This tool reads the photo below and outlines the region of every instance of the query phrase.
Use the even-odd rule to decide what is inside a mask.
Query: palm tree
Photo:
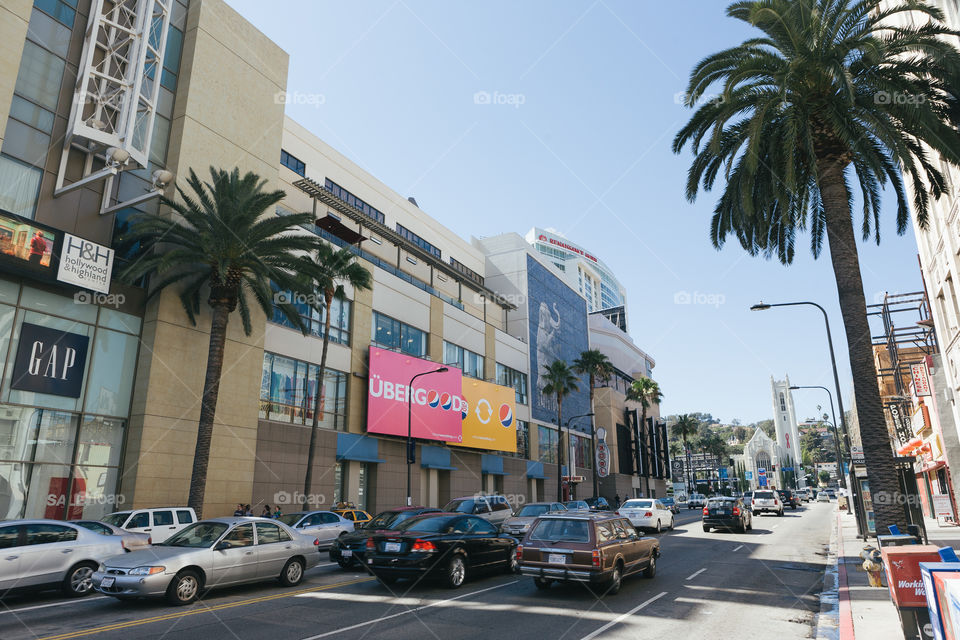
[[[641,404],[641,417],[639,429],[643,431],[644,442],[647,442],[646,418],[648,410],[653,404],[660,405],[663,395],[657,382],[647,377],[643,376],[633,381],[626,394],[627,399]],[[635,431],[635,437],[637,444],[636,452],[638,471],[640,471],[639,451],[640,437],[639,431]],[[645,473],[645,496],[650,496],[649,473]]]
[[[372,277],[369,271],[355,261],[355,254],[347,248],[338,249],[323,241],[315,249],[316,267],[312,275],[314,287],[321,293],[323,308],[325,312],[321,357],[319,366],[312,421],[303,494],[306,508],[307,497],[312,494],[313,465],[320,413],[323,406],[325,392],[324,377],[327,358],[332,311],[331,306],[334,299],[342,300],[346,298],[343,283],[348,283],[355,290],[371,289]]]
[[[561,469],[563,453],[562,405],[564,397],[579,389],[577,376],[564,360],[555,360],[544,368],[541,378],[544,382],[543,393],[547,395],[555,395],[557,402],[558,446],[557,467],[557,502],[562,501],[562,488]]]
[[[614,373],[614,368],[608,357],[599,350],[591,349],[582,352],[573,364],[573,371],[579,375],[589,375],[589,388],[590,410],[595,413],[596,409],[594,405],[594,388],[597,382],[607,382]],[[596,467],[593,463],[593,497],[599,496],[598,480]],[[592,450],[595,457],[597,444],[596,439],[596,429],[595,426],[592,430]]]
[[[714,209],[709,236],[718,250],[732,233],[750,255],[776,256],[784,265],[793,261],[797,233],[810,226],[813,257],[818,257],[827,238],[845,330],[871,490],[893,498],[874,505],[877,527],[906,523],[877,384],[851,208],[851,182],[858,184],[863,202],[862,237],[879,239],[880,191],[889,181],[897,198],[897,232],[905,233],[909,216],[904,174],[916,185],[913,204],[919,226],[926,226],[930,203],[947,189],[943,175],[927,152],[930,148],[952,164],[960,164],[960,133],[949,120],[960,93],[954,80],[960,59],[938,10],[914,0],[886,7],[881,0],[745,0],[729,5],[727,14],[762,31],[759,36],[703,59],[691,72],[685,104],[697,111],[675,137],[673,148],[677,154],[689,143],[695,155],[688,175],[686,195],[693,202],[701,185],[708,192],[720,175],[727,183]],[[916,25],[892,28],[884,25],[910,11]],[[714,84],[720,88],[716,99],[703,101]]]
[[[689,438],[697,434],[700,426],[699,421],[689,414],[683,414],[678,417],[671,430],[682,438],[685,453],[687,457],[685,468],[687,477],[688,493],[690,489],[690,455]]]
[[[246,334],[252,333],[250,298],[268,316],[272,314],[274,305],[302,332],[306,329],[295,307],[283,299],[276,302],[271,282],[283,289],[304,294],[309,291],[308,282],[301,274],[310,274],[314,266],[308,255],[317,245],[315,236],[298,233],[298,226],[314,223],[311,214],[262,217],[286,196],[283,191],[264,191],[265,181],[252,172],[240,177],[238,168],[228,172],[210,167],[211,182],[202,182],[191,168],[188,181],[191,194],[177,187],[181,202],[161,196],[161,203],[171,208],[176,216],[166,217],[144,214],[133,217],[126,241],[143,244],[144,252],[121,271],[120,278],[129,284],[150,275],[149,297],[174,285],[178,286],[181,304],[191,323],[195,325],[203,295],[211,309],[211,328],[188,502],[200,518],[202,513],[210,448],[222,369],[228,321],[233,311],[238,311]]]

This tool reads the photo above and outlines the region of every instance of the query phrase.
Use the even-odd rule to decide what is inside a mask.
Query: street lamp
[[[407,506],[412,506],[411,483],[411,466],[414,460],[414,449],[412,437],[412,408],[413,382],[419,377],[432,374],[448,372],[448,368],[444,366],[436,369],[416,374],[411,379],[407,389],[408,418],[407,449]]]
[[[811,301],[799,301],[795,302],[770,304],[761,302],[750,307],[751,311],[759,311],[768,310],[773,307],[802,306],[812,306],[817,308],[823,315],[837,397],[837,404],[839,409],[845,447],[848,452],[852,451],[842,401],[842,396],[828,316],[826,310],[820,305]],[[856,487],[850,487],[851,496],[856,508],[855,510],[859,536],[866,538],[866,533],[860,513],[859,500],[859,492]]]
[[[563,449],[562,428],[558,424],[558,466],[557,473],[557,502],[563,502],[562,495],[562,459]],[[585,417],[591,417],[595,415],[595,412],[591,412],[571,417],[567,419],[566,424],[567,433],[569,434],[570,423],[574,420]]]
[[[790,387],[791,390],[808,389],[820,389],[826,391],[830,399],[830,404],[833,421],[832,426],[834,430],[835,437],[836,457],[840,473],[838,474],[841,487],[845,489],[847,488],[845,473],[843,473],[843,459],[841,451],[835,411],[834,407],[832,394],[828,388],[816,385],[794,385]]]

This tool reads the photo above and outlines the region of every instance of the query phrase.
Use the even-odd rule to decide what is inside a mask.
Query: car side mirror
[[[215,549],[218,551],[222,551],[227,550],[231,548],[231,544],[226,541],[222,541],[216,545]]]

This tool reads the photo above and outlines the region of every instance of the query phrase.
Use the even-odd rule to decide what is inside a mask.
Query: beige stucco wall
[[[0,143],[2,143],[20,63],[29,20],[33,3],[29,0],[0,0]]]
[[[193,0],[190,5],[167,166],[177,174],[177,183],[183,186],[191,166],[204,179],[210,166],[256,172],[276,188],[284,105],[275,97],[285,89],[288,55],[220,0]],[[121,490],[136,506],[186,504],[209,338],[210,316],[205,310],[191,326],[174,292],[170,290],[149,305],[146,316]],[[257,442],[258,401],[262,365],[265,319],[261,313],[254,314],[252,336],[244,335],[238,313],[231,316],[207,479],[204,515],[210,517],[231,513],[237,501],[251,502]]]

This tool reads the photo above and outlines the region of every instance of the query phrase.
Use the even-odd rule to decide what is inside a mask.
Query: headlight
[[[129,575],[152,575],[164,572],[166,567],[162,566],[142,566],[134,568],[129,571]]]

